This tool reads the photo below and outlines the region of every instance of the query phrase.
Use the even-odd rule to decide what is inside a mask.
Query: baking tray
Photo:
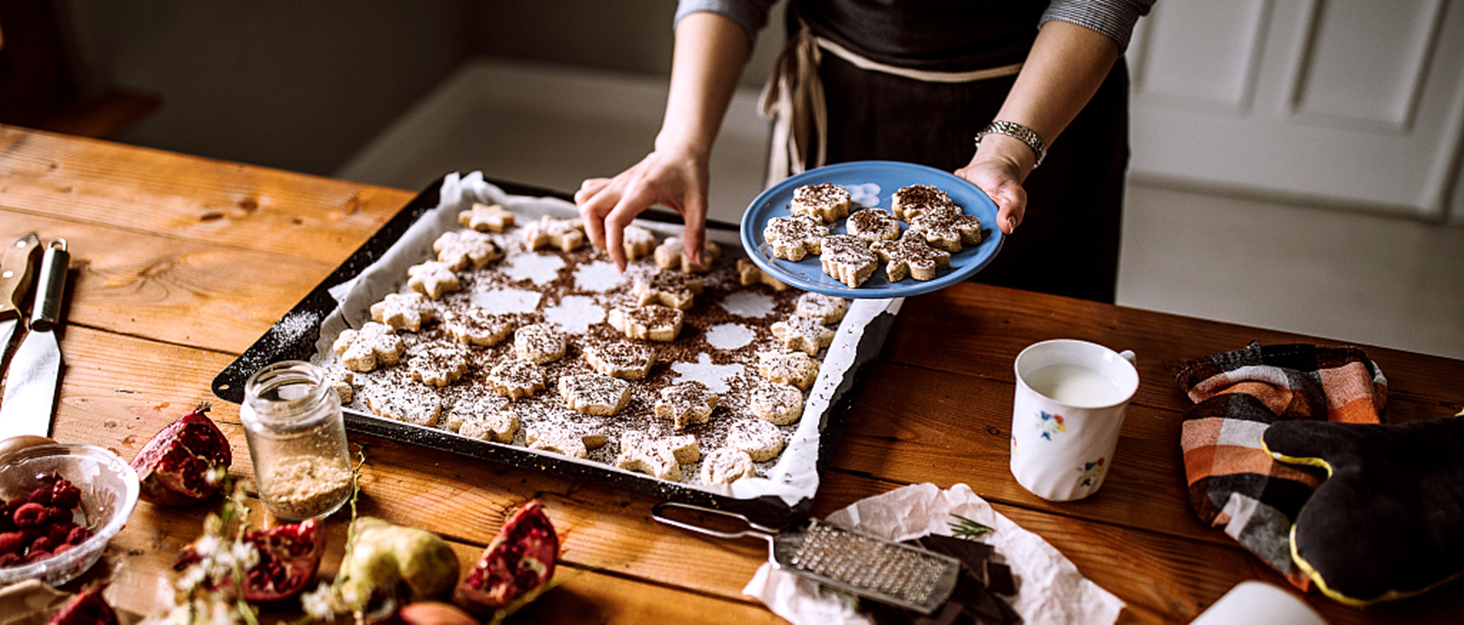
[[[390,421],[349,409],[345,410],[345,424],[349,431],[475,458],[683,502],[739,512],[768,523],[784,523],[808,514],[812,501],[806,497],[791,506],[780,497],[768,495],[752,499],[742,499],[596,465],[562,459],[554,455],[463,437],[449,432]],[[211,386],[217,397],[239,405],[243,400],[245,383],[254,372],[271,363],[287,360],[310,360],[315,353],[322,322],[338,305],[329,290],[353,279],[382,256],[420,217],[437,207],[444,178],[427,186],[241,355],[215,377]],[[855,349],[855,360],[834,390],[819,425],[817,473],[821,479],[843,433],[859,392],[894,322],[896,309],[881,312],[867,323]],[[555,198],[572,201],[570,194],[527,185],[489,179],[490,183],[511,195]],[[680,215],[654,209],[639,216],[643,219],[680,223]],[[707,228],[736,232],[736,225],[712,221]]]

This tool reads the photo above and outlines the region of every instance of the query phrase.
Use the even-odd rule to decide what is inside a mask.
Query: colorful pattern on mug
[[[1100,458],[1095,462],[1084,462],[1084,468],[1077,470],[1081,473],[1078,479],[1079,486],[1085,487],[1092,486],[1095,480],[1099,477],[1102,472],[1104,463],[1104,458]]]
[[[1048,413],[1044,411],[1039,411],[1041,419],[1039,426],[1041,429],[1041,437],[1050,441],[1052,440],[1052,434],[1066,431],[1063,417],[1059,415]]]

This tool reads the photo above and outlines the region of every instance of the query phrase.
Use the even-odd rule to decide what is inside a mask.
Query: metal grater
[[[664,502],[652,508],[652,517],[659,522],[691,531],[724,538],[755,536],[769,542],[770,561],[774,566],[814,580],[840,591],[930,615],[950,597],[960,575],[960,563],[955,558],[811,519],[802,520],[780,530],[761,526],[738,514],[672,502]],[[667,508],[688,510],[738,520],[751,529],[734,532],[722,532],[662,515]]]

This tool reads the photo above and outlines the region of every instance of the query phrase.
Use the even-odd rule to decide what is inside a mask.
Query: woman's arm
[[[1051,146],[1096,92],[1122,53],[1119,42],[1088,28],[1063,21],[1052,20],[1044,24],[1020,73],[996,118],[1020,124],[1034,130],[1047,146]],[[999,207],[998,224],[1004,233],[1011,234],[1024,218],[1027,196],[1021,185],[1035,166],[1036,155],[1028,145],[1012,137],[991,133],[983,136],[979,148],[969,164],[956,173],[984,190]]]
[[[685,224],[685,253],[697,264],[701,264],[705,233],[709,154],[752,47],[750,38],[744,27],[722,15],[708,12],[689,13],[677,23],[669,94],[662,126],[650,155],[614,178],[586,179],[575,197],[589,237],[596,247],[604,248],[622,272],[627,264],[622,245],[622,231],[638,214],[657,202],[682,214]]]

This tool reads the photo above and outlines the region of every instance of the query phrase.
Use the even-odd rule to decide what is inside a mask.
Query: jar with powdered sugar
[[[240,411],[254,468],[260,498],[267,510],[277,518],[293,521],[326,516],[341,508],[349,499],[352,489],[352,473],[340,399],[321,368],[303,361],[282,361],[264,367],[251,376],[246,384],[244,401]]]

